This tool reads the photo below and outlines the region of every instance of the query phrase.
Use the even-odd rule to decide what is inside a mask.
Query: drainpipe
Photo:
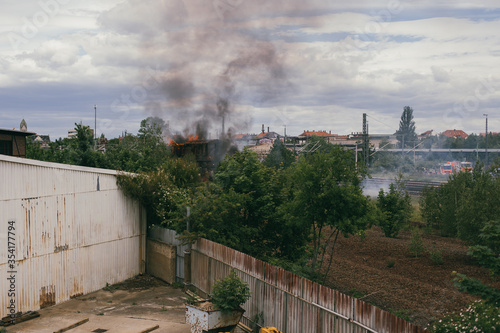
[[[191,284],[191,243],[189,243],[187,248],[184,252],[184,284],[186,290]],[[187,232],[191,231],[190,230],[190,223],[189,219],[190,215],[190,207],[187,207]]]

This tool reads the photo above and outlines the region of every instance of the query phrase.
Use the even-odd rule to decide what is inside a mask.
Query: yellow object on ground
[[[274,327],[263,327],[265,328],[261,328],[260,333],[283,333],[279,331]]]

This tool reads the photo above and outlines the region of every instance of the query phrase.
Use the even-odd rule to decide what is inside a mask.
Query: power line
[[[388,127],[392,129],[394,129],[394,127],[383,122],[367,114],[368,117]]]

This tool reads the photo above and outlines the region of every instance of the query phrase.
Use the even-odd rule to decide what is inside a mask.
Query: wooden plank
[[[69,326],[64,328],[57,331],[54,331],[54,333],[62,333],[74,328],[75,328],[89,321],[89,318],[86,318]]]
[[[159,325],[155,325],[157,326],[154,326],[150,328],[140,331],[139,333],[148,333],[153,331],[159,328]]]
[[[29,312],[27,312],[23,314],[20,312],[16,313],[14,320],[13,318],[9,316],[4,317],[0,322],[0,326],[8,327],[6,326],[8,326],[17,324],[22,322],[36,318],[40,316],[41,315],[37,312],[27,311]]]

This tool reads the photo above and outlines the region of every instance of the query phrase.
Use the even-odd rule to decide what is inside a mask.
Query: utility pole
[[[484,114],[482,115],[486,117],[486,121],[485,125],[486,129],[485,137],[486,139],[485,143],[486,147],[485,152],[486,155],[485,160],[485,168],[487,168],[488,164],[488,114]]]
[[[365,166],[368,167],[369,151],[369,147],[368,130],[368,126],[366,118],[366,113],[363,113],[363,154]]]
[[[97,133],[96,126],[96,109],[97,109],[96,105],[94,105],[95,115],[95,119],[94,134],[94,150],[96,150],[97,146],[97,141],[96,137]]]
[[[402,134],[402,148],[401,146],[402,152],[402,157],[404,154],[404,149],[405,145],[404,141],[405,137],[405,134]]]
[[[356,142],[355,145],[356,145],[355,148],[355,169],[357,170],[358,154],[357,155],[358,149],[358,142]]]

